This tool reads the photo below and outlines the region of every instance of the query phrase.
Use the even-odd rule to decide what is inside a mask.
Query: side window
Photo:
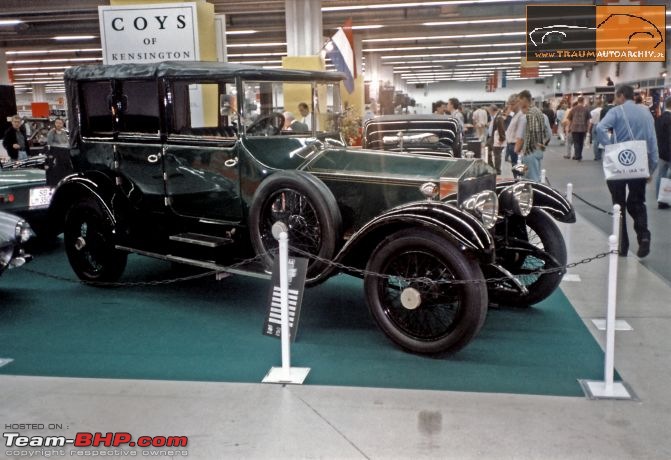
[[[85,81],[80,83],[81,111],[82,134],[84,137],[107,136],[111,136],[113,131],[113,116],[110,106],[112,95],[112,87],[110,81]]]
[[[189,82],[175,81],[171,85],[173,107],[172,122],[170,129],[170,134],[232,138],[236,138],[238,130],[237,98],[234,83]]]
[[[120,133],[146,133],[157,135],[159,128],[159,102],[158,97],[157,84],[155,80],[148,81],[123,81],[122,86],[122,96],[125,107],[125,109],[120,118],[121,125],[119,128]]]

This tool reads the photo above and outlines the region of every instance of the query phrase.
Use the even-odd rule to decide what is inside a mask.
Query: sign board
[[[196,3],[169,3],[152,5],[124,6],[98,6],[103,64],[142,63],[168,61],[199,61],[199,51],[197,13]]]
[[[307,271],[308,260],[304,258],[299,258],[289,257],[288,262],[289,267],[288,276],[288,299],[290,338],[295,341],[297,331],[304,288]],[[273,266],[271,284],[271,288],[269,294],[269,306],[263,328],[263,334],[279,338],[281,337],[281,315],[280,292],[279,269],[279,257],[276,257]]]

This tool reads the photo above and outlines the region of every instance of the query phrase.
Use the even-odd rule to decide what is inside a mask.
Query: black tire
[[[281,171],[275,173],[265,180],[256,190],[249,213],[250,238],[256,254],[267,253],[262,259],[267,268],[272,266],[273,258],[267,252],[278,248],[278,243],[272,235],[272,225],[279,220],[288,226],[289,245],[324,259],[332,259],[341,236],[342,221],[337,203],[331,191],[317,178],[307,173],[299,171]],[[327,263],[310,258],[307,274],[309,280],[327,268]],[[302,255],[290,251],[294,256]]]
[[[75,273],[81,280],[96,282],[112,282],[118,280],[126,267],[127,253],[115,249],[114,230],[112,224],[93,200],[83,200],[73,205],[66,214],[64,229],[64,243],[69,262]]]
[[[545,299],[553,293],[559,285],[565,271],[539,275],[527,275],[528,272],[540,269],[547,269],[565,266],[567,262],[567,253],[563,236],[552,218],[547,213],[535,207],[525,219],[519,218],[509,226],[509,247],[497,248],[497,255],[500,259],[499,263],[516,276],[529,291],[527,295],[522,295],[507,282],[502,282],[490,286],[489,295],[490,301],[500,305],[518,307],[526,307],[537,303]],[[516,241],[529,244],[541,251],[534,254],[525,254],[514,250]]]
[[[377,324],[388,337],[399,346],[412,352],[426,354],[441,354],[454,352],[467,345],[480,330],[486,318],[488,302],[483,274],[477,262],[467,257],[449,241],[429,231],[413,229],[400,231],[389,236],[378,245],[372,254],[367,265],[367,271],[406,278],[424,277],[432,279],[478,280],[483,282],[454,285],[413,282],[408,284],[398,279],[386,279],[373,275],[366,275],[364,279],[365,294],[370,311]],[[415,309],[406,308],[400,301],[401,292],[409,288],[415,288],[421,295],[421,304]]]

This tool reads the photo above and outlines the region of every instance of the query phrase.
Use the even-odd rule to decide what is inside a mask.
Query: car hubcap
[[[80,236],[75,241],[74,245],[76,250],[80,251],[83,250],[86,245],[86,242],[84,238]]]
[[[422,301],[420,292],[414,288],[408,287],[402,291],[400,299],[403,307],[409,310],[414,310],[420,306]]]

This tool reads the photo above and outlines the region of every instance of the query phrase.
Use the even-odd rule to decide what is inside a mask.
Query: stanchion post
[[[546,182],[546,169],[541,169],[540,178],[540,182],[541,184],[545,184]]]
[[[291,367],[290,341],[289,296],[289,284],[288,273],[289,267],[287,226],[281,222],[276,222],[273,226],[273,234],[279,242],[279,271],[280,293],[281,348],[281,357],[282,363],[281,367],[272,367],[263,379],[263,383],[302,384],[310,371],[310,368],[303,368]]]
[[[571,241],[572,225],[564,224],[564,237],[567,254],[571,255]],[[567,184],[566,195],[567,200],[572,206],[573,202],[573,186],[572,182]],[[568,274],[568,268],[564,278],[565,280],[573,279],[573,276]]]
[[[613,229],[611,234],[615,236],[617,241],[619,242],[620,237],[621,215],[621,208],[619,204],[615,204],[613,207]]]
[[[616,314],[617,282],[618,262],[618,256],[616,252],[618,245],[618,238],[614,235],[610,235],[609,240],[609,247],[611,252],[609,258],[608,294],[607,301],[606,341],[605,362],[604,368],[605,388],[605,395],[613,395],[614,363],[615,318]]]
[[[288,236],[286,232],[281,232],[279,238],[280,290],[281,326],[281,348],[282,370],[283,375],[286,379],[290,379],[290,363],[291,359],[290,350],[289,314],[288,307]]]
[[[617,249],[619,244],[618,236],[615,234],[611,234],[608,240],[610,253],[609,258],[608,290],[607,299],[606,338],[604,366],[604,381],[595,381],[579,380],[587,396],[593,399],[636,399],[632,391],[622,382],[614,382],[614,365],[616,317],[617,291],[618,259]],[[619,215],[619,206],[615,205],[613,208],[613,215]]]
[[[567,197],[567,201],[571,204],[573,204],[573,185],[572,183],[568,183],[567,186],[567,191],[566,195]]]

